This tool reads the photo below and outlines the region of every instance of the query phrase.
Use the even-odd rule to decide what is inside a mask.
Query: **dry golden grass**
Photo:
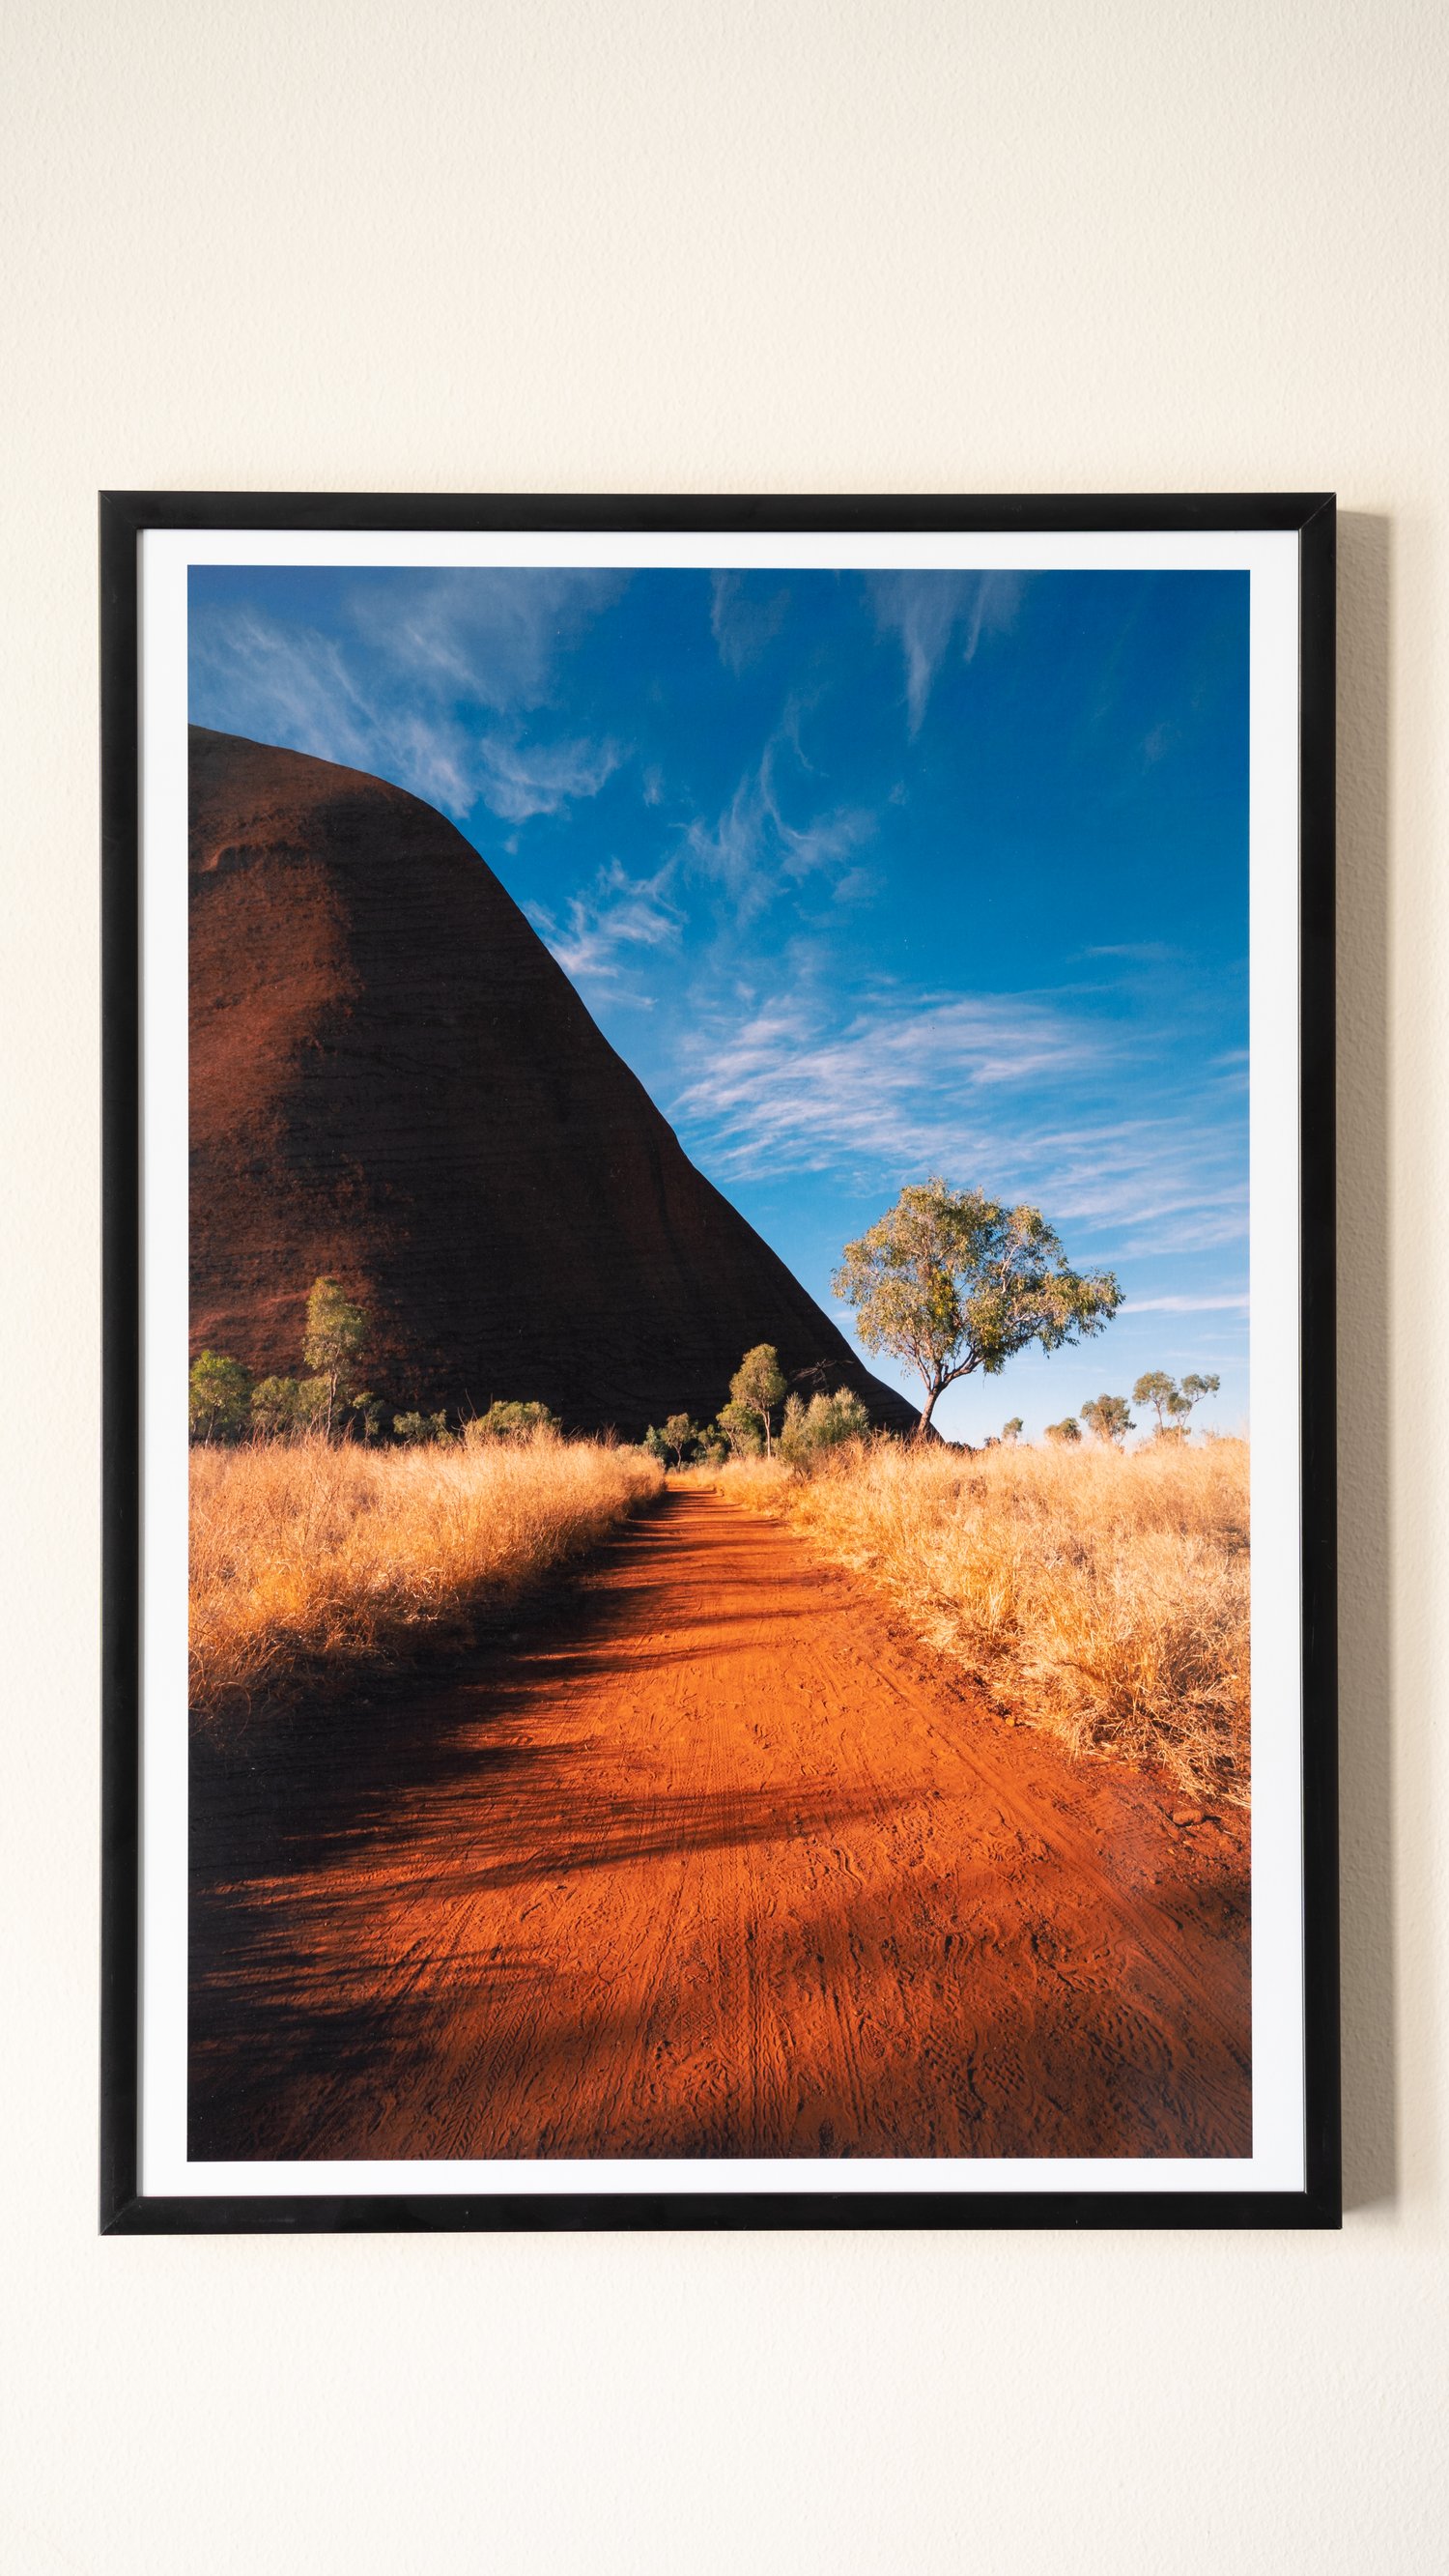
[[[973,1455],[883,1443],[842,1452],[807,1481],[765,1462],[736,1463],[721,1471],[720,1491],[746,1508],[785,1516],[833,1558],[874,1578],[927,1640],[976,1672],[1001,1706],[1051,1728],[1080,1752],[1097,1749],[1164,1768],[1185,1790],[1246,1803],[1249,1787],[1249,1548],[1247,1443],[1221,1439],[1195,1447],[1155,1442],[1129,1453],[1000,1448]]]
[[[664,1480],[639,1450],[543,1438],[529,1445],[377,1452],[322,1442],[192,1451],[190,1657],[192,1710],[207,1721],[286,1694],[302,1672],[346,1670],[360,1659],[391,1653],[487,1599],[506,1599],[544,1570],[590,1547]]]

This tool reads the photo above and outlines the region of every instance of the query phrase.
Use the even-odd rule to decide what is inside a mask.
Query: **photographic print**
[[[1304,505],[1123,510],[862,503],[831,528],[802,505],[581,504],[359,509],[173,500],[120,508],[108,806],[141,894],[140,1191],[112,1175],[112,1283],[134,1224],[137,1414],[113,1415],[112,1477],[146,1463],[134,1739],[111,1714],[112,1823],[133,1795],[147,1858],[120,1866],[140,1929],[112,1951],[115,2205],[131,2224],[595,2224],[694,2209],[696,2221],[1042,2223],[1067,2208],[1332,2223],[1331,2050],[1313,2051],[1332,1976],[1305,1780],[1332,1781],[1304,1688],[1302,1584],[1330,1577],[1332,1535],[1304,1536],[1303,1443],[1326,1386],[1299,1210],[1331,1242],[1299,1121],[1302,882],[1328,920],[1300,715]]]

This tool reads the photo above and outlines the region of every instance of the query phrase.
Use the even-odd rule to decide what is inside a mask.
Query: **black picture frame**
[[[103,958],[104,1551],[100,2228],[104,2234],[373,2232],[382,2230],[1335,2227],[1342,2222],[1339,2144],[1335,1509],[1334,888],[1335,506],[1332,494],[685,497],[107,492],[100,496],[101,898]],[[142,1298],[138,555],[146,531],[183,528],[292,531],[1293,532],[1298,540],[1305,2180],[1303,2191],[373,2193],[326,2196],[145,2198],[139,2188]]]

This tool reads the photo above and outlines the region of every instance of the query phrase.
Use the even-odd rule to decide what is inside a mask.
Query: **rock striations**
[[[773,1341],[790,1378],[855,1386],[879,1423],[906,1428],[913,1409],[861,1367],[840,1333],[753,1229],[698,1171],[487,864],[438,812],[375,776],[197,727],[191,731],[191,1277],[193,1346],[229,1351],[257,1372],[297,1372],[307,1287],[318,1274],[334,1273],[375,1319],[368,1376],[390,1399],[480,1409],[496,1397],[546,1400],[571,1427],[634,1436],[672,1410],[712,1416],[747,1345]]]

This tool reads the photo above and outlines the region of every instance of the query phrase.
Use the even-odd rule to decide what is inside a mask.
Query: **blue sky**
[[[956,1387],[935,1417],[951,1436],[977,1438],[1019,1412],[1031,1434],[1099,1391],[1125,1392],[1146,1367],[1218,1372],[1223,1393],[1198,1419],[1230,1430],[1247,1425],[1248,576],[1236,573],[826,573],[326,570],[226,567],[191,571],[191,709],[194,720],[355,765],[397,781],[451,816],[521,904],[696,1159],[832,1313],[829,1276],[843,1242],[928,1172],[1042,1206],[1075,1263],[1116,1268],[1128,1303],[1096,1341]]]

